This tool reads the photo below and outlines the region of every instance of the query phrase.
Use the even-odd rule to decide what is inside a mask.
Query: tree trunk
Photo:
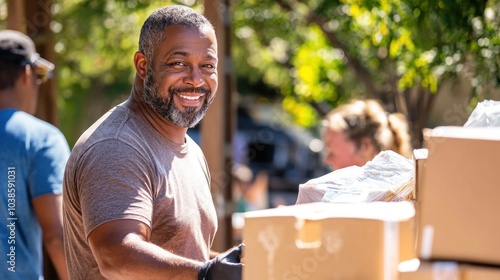
[[[52,2],[51,0],[26,0],[25,11],[25,16],[26,32],[34,41],[38,52],[41,56],[55,64],[57,72],[57,64],[55,61],[54,43],[53,34],[50,29],[50,23],[52,20],[51,8]],[[54,74],[54,77],[40,86],[38,107],[36,116],[44,120],[57,126],[59,125],[57,102],[57,82]]]
[[[201,146],[205,154],[210,169],[212,194],[219,220],[219,228],[214,241],[213,250],[222,251],[232,246],[233,241],[231,216],[235,209],[232,199],[232,143],[236,125],[236,108],[233,101],[235,89],[233,72],[231,68],[230,25],[230,0],[206,0],[205,5],[205,16],[213,23],[218,40],[218,77],[219,85],[216,98],[201,123]]]

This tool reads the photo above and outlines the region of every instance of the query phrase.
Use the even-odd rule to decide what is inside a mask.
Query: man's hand
[[[244,244],[241,244],[225,252],[218,255],[212,259],[206,262],[200,270],[198,276],[199,280],[242,280],[242,270],[243,264],[240,263],[242,251],[244,247]]]

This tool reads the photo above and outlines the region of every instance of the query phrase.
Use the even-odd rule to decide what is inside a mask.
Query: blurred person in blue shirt
[[[54,126],[33,116],[36,110],[40,85],[49,78],[55,65],[40,57],[36,50],[33,41],[22,33],[10,30],[1,30],[0,35],[0,185],[0,219],[3,224],[0,228],[0,279],[43,279],[43,245],[54,266],[60,279],[67,279],[67,274],[63,246],[62,211],[62,182],[65,164],[69,155],[69,146],[63,134]]]

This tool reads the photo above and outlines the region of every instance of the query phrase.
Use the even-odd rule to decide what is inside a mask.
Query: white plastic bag
[[[382,151],[372,160],[367,163],[362,167],[354,166],[344,168],[336,170],[321,177],[310,180],[304,184],[299,185],[299,192],[296,204],[316,202],[344,202],[348,203],[380,201],[404,201],[413,199],[413,190],[414,162],[392,151]]]
[[[478,103],[470,115],[467,121],[464,125],[464,127],[500,127],[500,101],[489,100],[485,100]]]

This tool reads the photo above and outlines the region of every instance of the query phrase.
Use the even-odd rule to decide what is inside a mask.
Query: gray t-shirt
[[[210,250],[217,228],[217,219],[210,191],[210,177],[206,161],[199,147],[188,135],[184,144],[180,145],[172,142],[161,135],[149,124],[123,105],[119,105],[111,110],[87,130],[80,138],[73,149],[66,168],[63,187],[64,203],[64,225],[65,251],[71,279],[103,279],[87,242],[88,235],[95,228],[105,222],[122,219],[133,219],[144,223],[151,228],[151,242],[174,254],[199,261],[208,260]]]

